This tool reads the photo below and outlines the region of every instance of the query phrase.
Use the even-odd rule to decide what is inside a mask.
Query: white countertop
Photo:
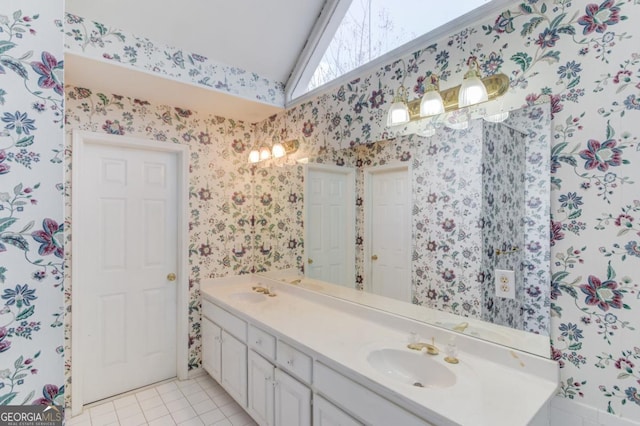
[[[249,275],[202,281],[201,286],[202,297],[296,345],[321,362],[434,424],[489,425],[526,425],[554,394],[558,384],[557,363],[547,359],[462,335],[415,321],[262,277]],[[430,342],[433,337],[442,354],[430,358],[449,369],[456,375],[456,384],[447,388],[420,388],[404,384],[387,377],[370,366],[366,358],[370,350],[386,348],[406,349],[408,334],[413,331],[418,333],[423,341]],[[278,296],[251,302],[232,295],[250,291],[255,283],[270,284]],[[452,335],[456,336],[460,363],[455,366],[444,361],[443,349]]]

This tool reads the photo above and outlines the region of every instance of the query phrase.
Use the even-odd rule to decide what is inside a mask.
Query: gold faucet
[[[410,349],[420,351],[422,352],[424,350],[427,354],[431,355],[435,355],[439,354],[439,350],[435,345],[434,338],[432,338],[432,342],[431,344],[422,342],[410,343],[406,346]]]
[[[254,291],[265,294],[265,295],[269,295],[270,293],[269,289],[267,287],[259,286],[253,286],[252,289]]]
[[[463,322],[453,327],[453,330],[459,332],[464,332],[467,327],[468,329],[469,323],[467,322]]]

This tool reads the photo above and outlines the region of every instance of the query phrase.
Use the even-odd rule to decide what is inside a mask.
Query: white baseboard
[[[193,379],[207,374],[205,370],[204,369],[200,367],[200,368],[193,369],[188,371],[188,377],[189,379]]]

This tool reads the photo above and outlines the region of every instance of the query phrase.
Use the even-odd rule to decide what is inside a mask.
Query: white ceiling
[[[181,0],[177,1],[157,0],[66,0],[65,10],[70,13],[150,39],[155,42],[197,53],[217,62],[237,67],[275,81],[285,83],[292,72],[326,0]],[[208,89],[174,82],[148,73],[129,70],[124,67],[67,54],[65,58],[65,83],[104,92],[129,96],[153,102],[186,108],[250,122],[260,121],[283,109]]]

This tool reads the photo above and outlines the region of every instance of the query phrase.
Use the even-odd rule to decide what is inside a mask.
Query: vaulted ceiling
[[[297,61],[326,0],[191,0],[169,1],[147,0],[66,0],[66,12],[141,36],[149,38],[155,42],[197,53],[217,62],[243,69],[274,81],[286,83]],[[192,88],[185,88],[189,93],[176,89],[175,84],[168,86],[166,91],[156,89],[163,82],[159,78],[148,84],[141,84],[145,79],[131,71],[102,64],[92,64],[85,59],[69,57],[66,62],[66,83],[161,102],[174,101],[171,105],[195,108],[216,103],[225,105],[225,111],[214,110],[209,112],[249,121],[258,121],[275,112],[274,107],[230,99],[229,95],[218,95],[214,93],[198,93]],[[109,79],[104,78],[105,73],[109,75]],[[124,94],[117,91],[128,90]]]

